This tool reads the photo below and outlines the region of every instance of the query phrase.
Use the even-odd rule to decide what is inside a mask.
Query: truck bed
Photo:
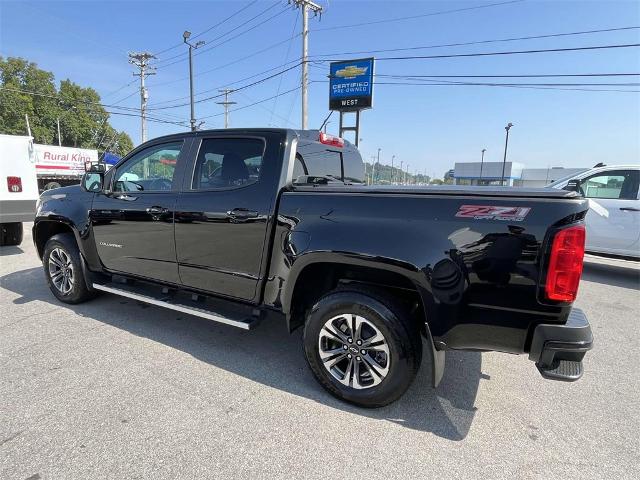
[[[542,198],[549,199],[581,198],[577,192],[548,188],[497,187],[493,186],[460,186],[456,185],[430,186],[411,186],[377,185],[370,186],[333,184],[327,185],[293,185],[293,191],[302,192],[344,193],[387,194],[455,196],[490,197]]]

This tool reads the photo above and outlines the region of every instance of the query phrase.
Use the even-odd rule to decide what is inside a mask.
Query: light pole
[[[188,40],[192,33],[188,31],[184,31],[183,36],[183,40],[185,44],[189,46],[189,68],[190,90],[190,119],[191,131],[196,131],[196,122],[194,108],[194,100],[193,77],[192,50],[204,45],[205,41],[199,41],[192,45]]]
[[[407,170],[404,175],[404,182],[406,185],[407,181],[407,173],[408,175],[410,165],[407,162]]]
[[[483,166],[484,156],[486,151],[487,150],[483,148],[481,152],[482,153],[481,160],[480,176],[480,180],[479,184],[481,184],[482,176]]]
[[[503,163],[501,179],[501,186],[505,185],[504,184],[505,171],[507,152],[509,133],[510,128],[514,125],[512,123],[508,123],[506,127],[505,126],[506,134],[505,145]]]
[[[378,175],[378,179],[380,176],[380,156],[381,148],[378,148],[377,151],[377,159],[376,164],[377,162]]]
[[[403,161],[401,161],[400,174],[400,180],[401,184],[404,184],[403,177]]]
[[[395,155],[392,155],[391,164],[392,164],[391,173],[391,184],[393,184],[394,176],[394,163]]]

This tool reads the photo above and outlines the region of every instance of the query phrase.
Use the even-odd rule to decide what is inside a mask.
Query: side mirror
[[[85,173],[82,179],[81,185],[84,190],[90,192],[97,192],[102,191],[104,183],[105,165],[98,163],[93,163],[89,161],[85,163]]]
[[[571,179],[563,189],[564,190],[569,191],[573,191],[578,193],[582,193],[582,190],[580,184],[580,180],[578,179]]]
[[[81,185],[84,190],[88,192],[98,192],[103,189],[104,177],[104,172],[86,172],[82,179]]]

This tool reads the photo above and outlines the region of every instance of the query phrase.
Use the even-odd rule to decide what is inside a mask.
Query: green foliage
[[[6,59],[0,58],[0,133],[22,135],[27,134],[25,115],[28,115],[32,134],[36,143],[49,144],[58,144],[56,120],[60,120],[61,142],[63,146],[97,149],[101,153],[106,150],[122,156],[134,147],[129,136],[124,132],[118,132],[109,123],[109,114],[100,104],[100,96],[94,89],[81,87],[70,80],[63,80],[57,90],[53,74],[40,69],[33,63],[21,58],[10,57]]]
[[[392,167],[389,165],[375,163],[373,164],[365,162],[366,175],[368,183],[379,184],[422,184],[422,185],[431,183],[431,179],[428,175],[419,174],[413,175],[406,171],[402,171],[396,166]]]

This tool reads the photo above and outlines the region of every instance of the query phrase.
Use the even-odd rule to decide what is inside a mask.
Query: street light
[[[192,52],[193,49],[196,49],[205,44],[204,40],[199,41],[194,44],[190,43],[188,40],[191,36],[191,32],[187,31],[184,31],[183,36],[183,40],[185,44],[189,46],[189,68],[190,90],[190,109],[191,117],[190,119],[191,131],[195,131],[197,129],[196,124],[194,108],[194,100],[193,77]]]
[[[505,145],[503,163],[501,179],[501,186],[504,186],[505,171],[507,152],[509,133],[510,128],[514,125],[511,123],[507,123],[509,124],[505,127],[506,133]]]
[[[392,155],[391,164],[392,164],[391,173],[391,184],[393,184],[394,176],[394,163],[395,155]]]
[[[484,155],[486,151],[486,149],[482,149],[481,153],[482,153],[481,161],[480,178],[480,183],[481,185],[482,175],[483,167]]]

